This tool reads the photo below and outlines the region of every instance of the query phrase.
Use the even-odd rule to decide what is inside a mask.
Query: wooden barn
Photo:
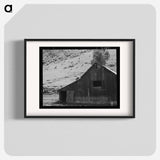
[[[107,105],[105,104],[112,106],[117,104],[117,74],[112,71],[109,69],[97,63],[94,63],[79,79],[68,85],[62,88],[58,91],[59,93],[59,97],[60,103],[77,104],[83,104],[98,105],[96,104],[103,105]]]

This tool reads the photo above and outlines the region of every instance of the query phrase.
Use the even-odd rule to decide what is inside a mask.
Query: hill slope
[[[93,50],[80,50],[74,49],[76,50],[45,50],[43,54],[43,90],[44,94],[53,94],[57,93],[57,90],[73,82],[78,78],[82,76],[91,66],[91,61],[93,58]],[[105,66],[116,72],[116,54],[115,50],[111,49],[113,50],[109,50],[110,57]]]

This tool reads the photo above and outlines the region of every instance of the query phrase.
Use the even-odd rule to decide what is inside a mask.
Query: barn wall
[[[79,105],[79,103],[84,104],[82,103],[87,104],[93,104],[91,105],[96,104],[101,104],[101,105],[105,104],[106,106],[106,104],[111,106],[116,105],[117,105],[117,101],[116,100],[112,100],[105,96],[95,97],[91,96],[93,97],[75,97],[74,99],[74,103],[78,103]]]
[[[116,99],[117,101],[117,75],[113,73],[105,68],[99,65],[96,67],[95,63],[79,80],[69,85],[62,89],[62,91],[66,90],[68,92],[67,96],[69,96],[69,98],[67,98],[66,102],[83,103],[93,103],[98,104],[109,103],[113,103],[115,104]],[[102,81],[102,87],[93,87],[93,81]],[[70,94],[69,91],[72,91],[72,94]]]

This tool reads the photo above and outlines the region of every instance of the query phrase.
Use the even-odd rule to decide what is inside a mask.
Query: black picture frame
[[[27,118],[135,118],[135,39],[24,39],[24,117]],[[27,71],[26,60],[27,49],[26,44],[30,41],[129,41],[133,42],[133,106],[132,110],[133,109],[132,113],[134,113],[130,116],[31,116],[27,115],[26,110],[26,94],[26,89],[27,85],[26,82],[27,74],[26,76]],[[119,87],[118,94],[118,101],[120,100],[119,95],[120,97],[120,75],[117,83]],[[40,84],[42,81],[42,73],[40,68],[40,77],[39,76]],[[117,71],[117,74],[120,74],[120,64]],[[120,63],[119,56],[116,58],[118,58],[117,63]],[[41,96],[41,86],[40,88],[40,98]],[[43,109],[42,105],[41,107],[40,105],[40,109]],[[54,107],[48,107],[47,109],[52,108]],[[116,108],[111,108],[114,109],[120,108],[118,107]],[[40,61],[41,63],[41,58]],[[41,66],[39,66],[40,67],[41,69]],[[102,108],[104,109],[103,106]],[[119,55],[118,53],[117,55]],[[40,99],[42,99],[41,97]],[[44,108],[46,109],[46,107]],[[69,109],[71,109],[70,107]],[[41,102],[40,103],[41,105]]]
[[[91,105],[89,106],[91,107],[81,106],[80,107],[75,105],[76,106],[67,106],[63,107],[49,106],[43,106],[43,62],[42,58],[43,59],[42,55],[43,53],[43,49],[79,49],[77,48],[82,49],[98,49],[103,47],[91,47],[87,46],[89,47],[39,47],[39,51],[40,55],[39,62],[40,66],[39,67],[39,85],[40,83],[39,87],[40,93],[39,91],[40,102],[39,100],[40,105],[39,108],[42,109],[54,109],[52,108],[59,109],[84,109],[82,108],[87,109],[119,109],[120,107],[120,47],[108,47],[108,46],[105,48],[110,49],[115,49],[116,51],[116,57],[117,67],[118,65],[117,70],[117,105],[112,107],[110,106],[97,106],[99,107]]]

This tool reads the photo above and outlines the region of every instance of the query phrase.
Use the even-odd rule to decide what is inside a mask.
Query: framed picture
[[[27,118],[31,117],[36,118],[73,117],[102,118],[135,118],[135,39],[24,39],[25,67],[25,109],[24,116]]]

